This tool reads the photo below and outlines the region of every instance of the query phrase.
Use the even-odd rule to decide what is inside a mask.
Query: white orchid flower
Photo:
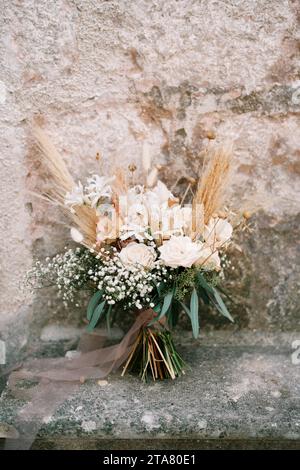
[[[73,206],[78,205],[83,205],[85,201],[84,190],[84,189],[80,181],[79,181],[77,186],[74,186],[74,187],[70,192],[66,193],[64,203],[65,201],[65,205],[73,207]]]
[[[111,198],[112,193],[112,189],[110,183],[114,182],[115,177],[106,177],[97,175],[93,175],[93,176],[87,179],[87,184],[85,190],[86,195],[90,202],[91,207],[95,208],[101,199]]]

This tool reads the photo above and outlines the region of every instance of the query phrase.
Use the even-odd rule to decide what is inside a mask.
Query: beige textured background
[[[232,286],[238,294],[238,327],[298,329],[299,319],[299,274],[297,270],[297,240],[299,221],[300,123],[300,7],[298,1],[276,0],[159,1],[41,0],[0,0],[1,42],[0,96],[1,180],[1,256],[0,330],[3,336],[18,329],[14,340],[18,348],[26,342],[28,324],[32,321],[69,321],[73,314],[64,310],[51,294],[45,293],[34,300],[20,294],[19,283],[34,257],[53,253],[66,242],[67,231],[59,222],[57,212],[31,197],[26,191],[46,183],[39,175],[35,149],[30,135],[29,124],[36,121],[43,126],[78,178],[96,166],[95,155],[98,150],[104,155],[104,170],[108,171],[117,162],[124,165],[140,159],[143,141],[150,142],[155,160],[166,166],[162,177],[173,180],[179,172],[194,176],[197,166],[196,154],[208,145],[210,135],[217,142],[234,140],[237,166],[233,191],[236,201],[247,193],[266,192],[273,202],[255,218],[254,232],[241,240],[246,253],[235,257],[239,267]]]

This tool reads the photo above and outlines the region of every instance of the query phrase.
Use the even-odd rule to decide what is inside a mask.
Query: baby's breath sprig
[[[86,287],[90,280],[87,273],[90,268],[95,265],[96,260],[89,250],[78,247],[74,249],[67,249],[63,254],[58,254],[51,258],[46,258],[44,263],[37,261],[31,270],[27,273],[24,284],[32,290],[45,287],[57,286],[59,295],[65,303],[74,302],[76,292]]]
[[[95,265],[88,270],[88,275],[90,280],[96,287],[99,291],[103,291],[102,299],[107,301],[108,305],[114,305],[118,303],[122,303],[124,309],[137,309],[141,310],[145,307],[154,307],[154,303],[152,302],[155,286],[162,282],[166,276],[168,270],[160,261],[156,261],[152,267],[151,270],[139,265],[124,265],[121,261],[116,248],[108,249],[102,248],[98,256],[102,261]]]

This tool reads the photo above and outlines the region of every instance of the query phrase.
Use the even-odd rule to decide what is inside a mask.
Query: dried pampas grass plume
[[[95,210],[88,206],[83,205],[79,205],[71,207],[67,207],[64,203],[66,193],[72,190],[76,184],[67,167],[63,159],[52,143],[49,138],[42,129],[38,127],[33,127],[32,131],[40,150],[41,161],[47,170],[50,178],[52,187],[50,191],[37,196],[42,197],[48,201],[62,207],[72,220],[83,237],[81,244],[89,248],[95,247],[96,241],[96,231],[98,216]]]
[[[204,212],[204,224],[208,223],[213,214],[217,213],[223,207],[230,182],[230,178],[232,173],[232,145],[228,145],[209,152],[206,166],[198,184],[197,191],[195,195],[194,202],[197,204],[203,204]]]
[[[192,240],[196,240],[198,236],[203,233],[204,229],[204,206],[202,203],[198,203],[196,202],[196,198],[193,199],[192,208],[192,231],[190,235],[191,235]]]
[[[47,169],[52,180],[53,188],[53,193],[57,198],[57,202],[63,203],[65,195],[69,190],[70,192],[75,185],[74,180],[61,156],[56,149],[49,138],[42,129],[38,127],[35,127],[31,129],[40,150],[41,161]]]
[[[80,243],[89,248],[95,248],[96,242],[97,242],[96,237],[96,233],[98,218],[96,211],[92,208],[88,206],[78,206],[73,207],[74,212],[69,212],[71,217],[73,221],[76,225],[78,229],[83,236],[83,241]]]

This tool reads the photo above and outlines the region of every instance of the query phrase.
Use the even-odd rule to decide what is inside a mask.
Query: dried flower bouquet
[[[105,318],[108,329],[118,313],[131,312],[141,324],[131,336],[132,328],[127,335],[126,350],[118,363],[123,365],[123,374],[128,370],[137,371],[144,381],[150,375],[154,379],[175,378],[184,372],[184,362],[176,350],[172,337],[171,330],[176,324],[181,313],[186,314],[190,320],[194,338],[199,334],[199,300],[215,306],[222,315],[233,321],[219,293],[218,285],[223,275],[221,259],[233,235],[233,225],[231,215],[224,205],[231,169],[231,151],[225,148],[219,148],[208,154],[207,161],[190,204],[184,204],[187,192],[181,197],[176,197],[158,177],[158,169],[152,166],[148,148],[145,146],[142,159],[144,176],[140,184],[129,183],[125,171],[117,171],[114,176],[93,175],[84,182],[76,184],[62,159],[40,128],[35,130],[35,136],[40,147],[42,159],[48,170],[53,189],[43,197],[60,205],[68,214],[72,221],[71,237],[79,246],[42,263],[38,262],[28,275],[28,282],[33,286],[55,284],[64,302],[75,300],[76,291],[88,287],[92,294],[87,310],[88,331],[90,332]],[[131,175],[136,167],[130,166]]]

